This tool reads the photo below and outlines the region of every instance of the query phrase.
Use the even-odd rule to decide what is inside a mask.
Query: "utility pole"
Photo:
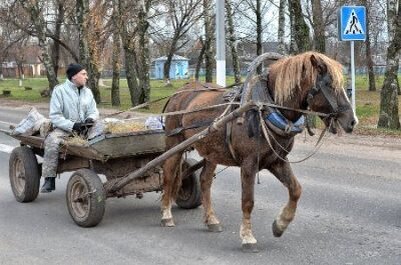
[[[216,83],[221,86],[226,87],[226,72],[225,49],[225,0],[216,0]]]

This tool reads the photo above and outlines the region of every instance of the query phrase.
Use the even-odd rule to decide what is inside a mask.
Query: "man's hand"
[[[95,122],[95,120],[91,118],[87,118],[85,121],[85,122],[88,126],[90,123],[91,127]]]
[[[75,132],[79,134],[83,132],[86,128],[85,123],[80,122],[76,122],[75,124],[74,122],[73,128],[73,132]]]

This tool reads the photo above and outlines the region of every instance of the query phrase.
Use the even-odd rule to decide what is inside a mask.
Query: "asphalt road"
[[[105,217],[98,226],[93,228],[80,228],[70,219],[65,200],[65,188],[70,174],[64,173],[57,181],[57,190],[49,194],[41,194],[34,202],[23,204],[16,202],[11,191],[8,178],[9,149],[18,145],[16,141],[0,132],[0,264],[197,264],[401,264],[401,140],[393,139],[343,135],[326,137],[324,145],[312,158],[292,166],[303,187],[303,192],[295,219],[281,238],[274,238],[271,231],[271,223],[287,200],[287,190],[267,171],[260,172],[260,183],[255,186],[255,208],[252,216],[254,234],[258,241],[260,252],[255,254],[242,253],[239,233],[241,218],[239,169],[228,168],[217,175],[213,187],[213,198],[216,211],[224,226],[223,233],[208,233],[202,222],[202,208],[191,210],[173,209],[176,223],[176,228],[160,228],[160,193],[147,193],[142,200],[131,197],[123,199],[107,199]],[[27,112],[27,108],[12,108],[0,106],[0,128],[5,129],[5,122],[17,123]],[[306,156],[312,149],[317,137],[309,138],[304,142],[303,136],[299,136],[294,150],[290,156],[290,160],[297,160]]]

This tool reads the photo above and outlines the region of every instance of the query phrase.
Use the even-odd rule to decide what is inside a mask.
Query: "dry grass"
[[[380,90],[371,92],[371,91],[364,90],[358,89],[356,92],[356,111],[359,122],[355,130],[356,134],[364,135],[385,136],[397,137],[401,137],[401,130],[395,130],[383,129],[377,128],[378,118],[379,120],[380,98]],[[399,110],[401,110],[401,102],[399,99]]]
[[[144,123],[136,120],[125,120],[127,121],[110,122],[105,124],[105,133],[118,134],[142,131],[146,129]]]

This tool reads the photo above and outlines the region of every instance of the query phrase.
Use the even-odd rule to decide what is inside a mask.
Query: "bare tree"
[[[399,1],[391,0],[387,0],[387,20],[389,21],[387,24],[388,38],[390,43],[393,39],[395,34],[395,23],[390,23],[396,20],[397,13],[399,12],[397,8],[396,9],[397,3]],[[395,84],[397,88],[397,92],[399,96],[401,94],[400,89],[400,87],[398,79],[396,79],[396,83]],[[397,56],[393,59],[399,61],[400,57],[398,53],[394,56]],[[398,72],[399,66],[400,65],[395,66],[397,67],[396,71]]]
[[[287,0],[280,0],[279,7],[279,12],[278,31],[278,40],[279,44],[278,51],[283,54],[286,54],[285,41],[285,11]]]
[[[210,83],[213,82],[213,57],[212,44],[214,33],[214,28],[213,17],[211,13],[211,0],[203,0],[203,14],[204,20],[205,36],[204,43],[203,41],[204,48],[203,52],[205,61],[205,81]]]
[[[199,73],[202,65],[203,59],[205,52],[206,47],[204,43],[203,37],[201,35],[198,40],[201,45],[201,49],[199,53],[195,69],[195,80],[199,81]]]
[[[88,79],[89,86],[93,93],[97,103],[101,103],[101,98],[99,88],[99,82],[102,66],[102,55],[105,44],[111,33],[110,26],[111,28],[111,21],[107,15],[110,8],[108,1],[100,0],[95,0],[92,6],[90,7],[90,0],[77,0],[77,17],[79,32],[80,54],[80,60],[85,66],[88,71],[89,81]]]
[[[366,63],[368,72],[369,86],[369,91],[376,91],[375,77],[373,67],[372,52],[371,48],[370,35],[370,23],[367,23],[366,28]],[[370,3],[366,0],[362,0],[361,3],[362,5],[366,6],[366,17],[369,19],[371,11],[371,7]]]
[[[292,18],[291,29],[291,35],[294,40],[297,47],[291,52],[303,52],[311,49],[311,44],[309,35],[310,31],[308,26],[304,18],[302,11],[301,0],[295,0],[289,1],[289,5],[290,17]]]
[[[49,53],[50,47],[49,41],[46,35],[47,29],[46,21],[44,17],[44,13],[43,10],[45,5],[45,1],[30,1],[18,0],[20,5],[26,13],[26,15],[32,23],[33,28],[36,34],[35,34],[38,40],[38,45],[41,51],[41,59],[46,69],[47,77],[49,84],[50,91],[58,84],[58,80],[56,75],[54,71],[52,60]],[[11,8],[19,8],[15,6]]]
[[[179,43],[188,32],[194,24],[198,21],[202,14],[199,10],[200,5],[202,4],[202,0],[168,0],[167,2],[169,21],[172,24],[173,34],[171,38],[169,38],[169,46],[167,54],[167,59],[164,65],[163,74],[166,81],[170,79],[170,72],[171,62],[174,54],[188,42],[186,41]]]
[[[239,83],[241,82],[241,78],[240,67],[237,48],[237,39],[235,35],[235,31],[234,27],[232,9],[230,0],[226,0],[225,4],[226,6],[227,21],[228,31],[228,36],[229,44],[231,52],[233,68],[235,83]]]
[[[126,0],[119,0],[119,16],[118,27],[119,29],[125,56],[125,65],[127,78],[127,82],[129,87],[132,106],[135,106],[149,101],[150,95],[150,83],[149,70],[150,66],[149,43],[149,36],[148,32],[149,26],[149,11],[153,0],[148,0],[137,2],[133,2]]]
[[[325,27],[323,17],[323,12],[321,2],[321,0],[312,0],[313,25],[314,39],[313,37],[314,42],[314,46],[316,50],[322,53],[326,53],[325,36]]]
[[[397,79],[399,59],[398,55],[401,49],[401,1],[389,1],[389,11],[393,12],[394,16],[388,16],[393,19],[387,21],[391,25],[392,33],[391,31],[392,38],[387,50],[387,55],[385,77],[381,91],[380,110],[378,123],[378,127],[394,129],[400,129],[400,125],[398,109],[397,84]]]
[[[112,58],[112,79],[111,96],[111,100],[112,106],[120,106],[120,91],[119,87],[120,81],[120,72],[121,68],[120,64],[121,48],[121,42],[118,25],[119,26],[118,19],[120,15],[118,5],[118,0],[113,0],[113,13],[112,17],[113,25],[113,35]]]
[[[65,11],[64,6],[65,1],[63,0],[56,0],[55,4],[56,6],[56,21],[55,25],[54,38],[52,39],[56,39],[60,40],[61,38],[61,29],[64,22],[64,15]],[[53,41],[52,46],[52,59],[54,70],[56,77],[58,76],[59,65],[60,55],[61,46],[59,41]]]

